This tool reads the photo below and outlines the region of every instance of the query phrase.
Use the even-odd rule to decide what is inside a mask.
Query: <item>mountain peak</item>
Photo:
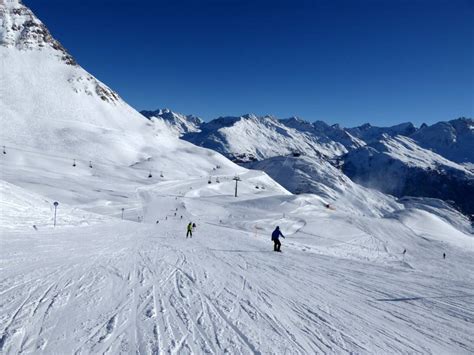
[[[369,123],[364,123],[364,124],[358,127],[358,128],[362,130],[366,130],[372,128],[372,125]]]
[[[49,31],[46,27],[34,14],[30,9],[23,5],[20,0],[0,0],[0,46],[7,47],[13,47],[22,50],[39,50],[43,48],[52,48],[66,64],[73,65],[77,64],[74,59],[58,41],[54,39]]]
[[[9,8],[17,8],[23,6],[22,1],[20,0],[0,0],[0,5]]]

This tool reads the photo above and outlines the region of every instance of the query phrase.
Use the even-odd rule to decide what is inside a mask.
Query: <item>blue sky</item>
[[[126,0],[24,0],[85,69],[116,90],[126,101],[139,110],[167,107],[179,112],[198,115],[207,120],[224,115],[238,115],[246,113],[270,114],[283,118],[295,115],[311,121],[318,120],[352,126],[368,122],[374,125],[388,125],[409,121],[419,124],[473,115],[474,41],[473,28],[474,2],[470,0],[370,0],[358,1],[201,0],[138,1]]]

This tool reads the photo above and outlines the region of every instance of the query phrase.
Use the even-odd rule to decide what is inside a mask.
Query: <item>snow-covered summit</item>
[[[350,134],[368,143],[375,141],[379,139],[384,135],[394,136],[398,135],[409,136],[418,130],[411,122],[407,122],[396,125],[388,127],[382,127],[372,126],[371,124],[367,123],[357,127],[346,129]]]
[[[153,111],[148,111],[144,110],[139,112],[150,120],[155,119],[161,119],[168,127],[171,131],[176,132],[177,135],[181,136],[187,133],[200,131],[200,126],[203,122],[202,118],[192,115],[185,115],[171,111],[171,110],[166,108],[164,109],[160,109]]]
[[[291,127],[271,116],[257,116],[253,114],[249,114],[236,117],[221,117],[201,125],[201,132],[197,133],[187,134],[183,138],[197,145],[217,150],[223,154],[239,161],[259,160],[271,157],[296,153],[314,156],[322,156],[333,157],[346,152],[345,148],[342,144],[320,137],[314,136],[311,132],[307,132]]]

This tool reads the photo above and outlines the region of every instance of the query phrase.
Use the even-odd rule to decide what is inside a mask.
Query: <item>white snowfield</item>
[[[81,67],[55,42],[40,21],[17,0],[0,1],[0,148],[0,197],[0,353],[81,354],[203,354],[282,354],[345,353],[368,354],[405,353],[466,354],[474,353],[474,240],[468,220],[443,202],[419,198],[399,203],[391,197],[338,180],[329,168],[317,175],[321,195],[292,195],[261,171],[243,169],[215,152],[181,141],[166,126],[147,120]],[[282,253],[273,252],[269,234],[279,224],[284,235]],[[198,224],[191,238],[184,238],[189,221]],[[238,197],[234,197],[235,175],[239,175]],[[54,201],[59,202],[54,228]]]
[[[68,354],[111,353],[212,353],[259,354],[356,353],[411,353],[468,354],[474,351],[473,323],[474,319],[474,240],[464,219],[454,211],[435,205],[423,209],[422,200],[385,218],[360,216],[337,208],[327,210],[316,195],[292,196],[259,171],[242,172],[238,198],[234,198],[233,174],[223,174],[209,185],[207,176],[182,179],[140,176],[136,167],[121,168],[107,165],[66,167],[56,156],[7,149],[7,154],[1,156],[2,181],[16,180],[16,184],[1,183],[0,292],[0,351],[7,354],[24,353]],[[282,254],[273,252],[269,234],[277,224],[285,235]],[[52,201],[59,195],[58,224],[54,229]],[[198,224],[192,238],[184,238],[188,221]],[[125,220],[120,219],[123,207]]]

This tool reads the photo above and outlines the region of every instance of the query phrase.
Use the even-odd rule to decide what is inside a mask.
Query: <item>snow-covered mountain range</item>
[[[452,201],[467,214],[474,214],[474,207],[470,196],[474,196],[472,165],[474,161],[474,121],[465,117],[428,126],[424,124],[419,129],[409,122],[390,127],[377,127],[367,124],[352,128],[344,128],[338,125],[329,125],[322,121],[310,122],[295,117],[280,120],[270,116],[259,117],[250,114],[237,117],[222,117],[196,125],[193,120],[192,130],[179,129],[182,138],[197,145],[216,150],[236,162],[254,168],[262,169],[293,193],[320,193],[319,183],[330,181],[327,175],[321,180],[320,175],[331,171],[329,162],[337,167],[343,167],[343,172],[331,174],[335,176],[346,175],[361,184],[399,197],[408,196],[434,197]],[[168,125],[182,127],[183,115],[173,114],[171,119],[165,119]]]

